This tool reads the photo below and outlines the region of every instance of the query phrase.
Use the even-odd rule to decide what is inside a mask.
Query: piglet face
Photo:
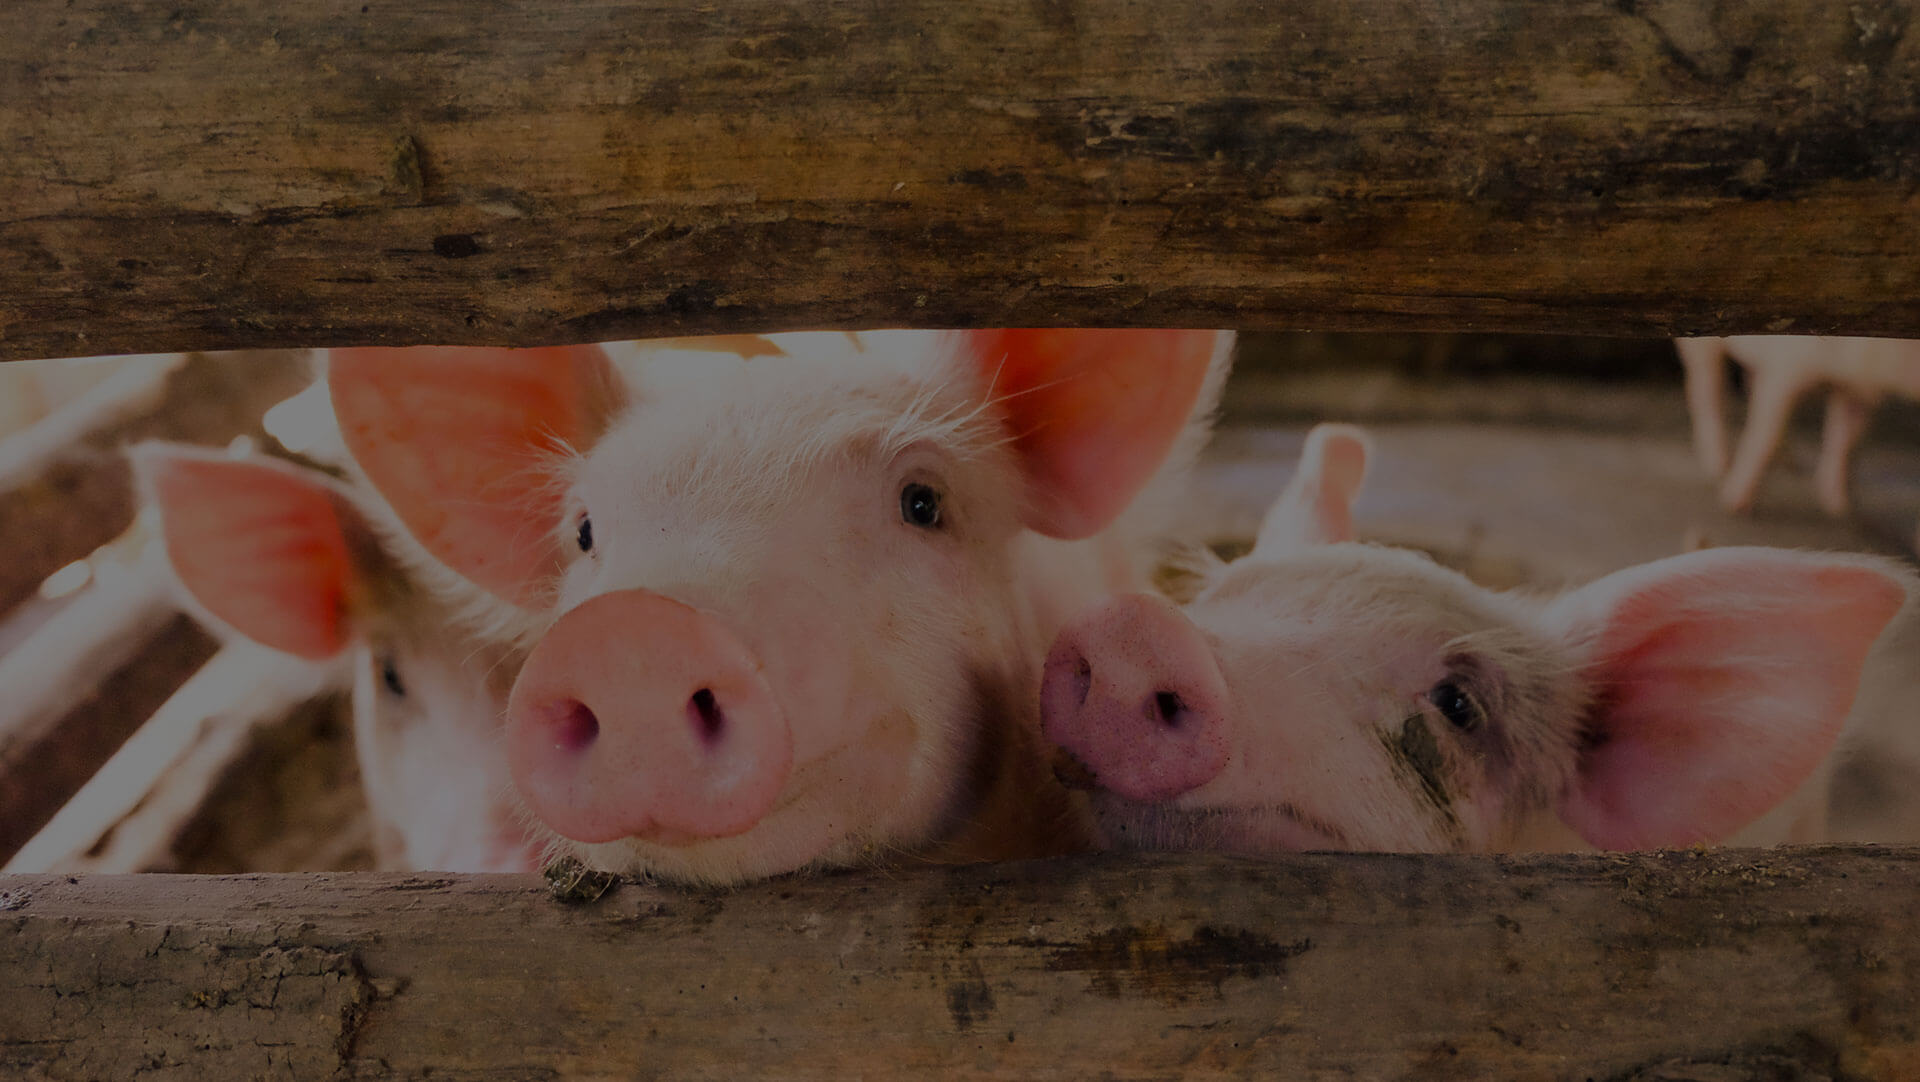
[[[557,620],[533,655],[514,701],[527,720],[513,754],[522,789],[545,820],[599,866],[646,867],[674,877],[726,879],[782,871],[793,853],[828,861],[851,860],[880,839],[930,835],[953,809],[975,710],[1007,676],[1007,657],[1031,650],[997,614],[1016,611],[1009,541],[1017,531],[1017,474],[995,431],[957,388],[874,378],[873,373],[787,362],[777,366],[741,367],[660,402],[642,400],[601,443],[571,466]],[[569,749],[554,749],[554,702],[595,730]],[[651,776],[663,758],[684,778],[715,774],[712,787]]]
[[[1541,721],[1575,714],[1566,685],[1550,677],[1568,666],[1547,637],[1519,631],[1503,600],[1412,553],[1352,544],[1331,544],[1274,555],[1255,554],[1228,567],[1184,612],[1221,685],[1217,740],[1226,749],[1217,767],[1180,791],[1139,787],[1130,775],[1129,749],[1082,735],[1077,747],[1061,740],[1066,718],[1056,705],[1046,709],[1047,731],[1094,775],[1096,813],[1109,843],[1126,847],[1214,849],[1258,854],[1303,849],[1438,851],[1496,848],[1523,807],[1537,807],[1573,756],[1569,734]],[[1192,659],[1194,650],[1177,645],[1155,655]]]
[[[535,870],[535,854],[508,779],[502,736],[508,685],[519,664],[517,652],[461,632],[457,607],[442,600],[397,560],[361,508],[368,495],[343,488],[321,474],[266,460],[238,459],[196,448],[146,443],[132,453],[141,488],[158,513],[170,561],[187,596],[214,621],[255,642],[319,661],[353,657],[355,747],[383,868],[471,872]]]
[[[1102,535],[1206,411],[1199,399],[1223,369],[1232,337],[1202,332],[993,331],[781,338],[779,358],[672,368],[636,362],[616,377],[598,350],[349,352],[334,356],[328,377],[344,437],[361,467],[428,552],[509,607],[498,621],[531,650],[508,701],[507,746],[515,784],[535,816],[591,865],[694,881],[732,881],[904,850],[972,858],[1057,852],[1078,833],[1066,795],[1037,776],[1029,710],[1053,614],[1110,587]]]
[[[1131,647],[1078,653],[1091,673],[1152,658],[1175,671],[1152,675],[1166,693],[1194,685],[1198,667],[1219,671],[1209,738],[1226,748],[1202,769],[1142,745],[1180,727],[1090,723],[1074,715],[1075,696],[1043,698],[1046,731],[1098,788],[1094,808],[1110,844],[1265,853],[1303,848],[1414,851],[1656,847],[1720,842],[1778,810],[1804,841],[1820,837],[1824,809],[1795,802],[1821,798],[1820,784],[1877,641],[1913,592],[1912,574],[1886,561],[1761,549],[1719,549],[1680,556],[1615,573],[1552,601],[1491,593],[1411,552],[1335,542],[1270,556],[1257,553],[1227,568],[1187,607],[1188,631]],[[1194,662],[1196,640],[1210,644],[1211,657]]]
[[[529,827],[527,816],[512,788],[504,747],[504,715],[508,689],[517,667],[516,655],[500,647],[468,643],[464,636],[435,635],[414,621],[388,619],[380,620],[354,652],[355,749],[376,828],[376,848],[384,867],[460,872],[531,872],[539,870],[543,844]]]

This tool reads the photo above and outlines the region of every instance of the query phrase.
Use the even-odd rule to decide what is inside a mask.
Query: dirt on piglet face
[[[1108,842],[1131,847],[1216,849],[1254,854],[1305,849],[1438,852],[1501,850],[1534,828],[1575,766],[1583,691],[1564,647],[1534,626],[1532,603],[1488,591],[1415,553],[1345,542],[1272,557],[1248,556],[1216,572],[1184,611],[1211,641],[1230,691],[1228,761],[1218,777],[1158,806],[1131,803],[1110,793],[1095,795],[1094,807]]]

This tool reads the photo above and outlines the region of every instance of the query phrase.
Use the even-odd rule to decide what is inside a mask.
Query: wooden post
[[[122,3],[117,0],[10,0],[0,66],[0,357],[351,343],[545,343],[670,334],[824,327],[1071,324],[1557,331],[1623,335],[1749,331],[1920,333],[1920,38],[1907,3],[1794,0],[1743,6],[1692,0],[1296,0],[1042,0],[737,0],[709,6],[657,0],[563,4],[505,0]]]
[[[596,901],[564,905],[532,876],[0,877],[0,1074],[53,1080],[129,1076],[182,1079],[780,1077],[1162,1078],[1191,1074],[1308,1079],[1909,1080],[1920,1075],[1920,850],[1819,849],[1518,858],[1306,855],[1266,863],[1217,857],[1112,857],[992,866],[899,868],[693,893],[622,884]]]

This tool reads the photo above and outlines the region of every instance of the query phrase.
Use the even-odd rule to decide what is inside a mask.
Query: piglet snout
[[[674,845],[743,833],[768,813],[786,781],[793,753],[788,722],[760,671],[759,659],[715,617],[642,589],[595,596],[564,615],[529,656],[511,694],[507,717],[509,758],[514,782],[533,811],[557,833],[588,844],[631,836]]]
[[[1226,687],[1209,643],[1178,609],[1163,599],[1137,593],[1120,597],[1081,614],[1061,631],[1047,659],[1042,687],[1043,730],[1048,739],[1071,758],[1077,777],[1131,800],[1149,802],[1169,800],[1212,780],[1227,762]]]

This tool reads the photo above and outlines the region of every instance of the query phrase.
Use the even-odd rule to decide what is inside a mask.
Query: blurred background
[[[312,380],[309,357],[291,351],[20,362],[0,365],[0,863],[8,870],[235,872],[371,868],[373,835],[356,771],[340,668],[304,663],[240,641],[229,643],[185,614],[154,541],[154,522],[138,513],[123,448],[147,438],[299,458],[325,435],[317,397],[295,398]],[[1911,557],[1920,506],[1920,406],[1892,400],[1877,409],[1854,462],[1853,507],[1841,518],[1820,510],[1809,477],[1820,440],[1823,394],[1806,396],[1748,514],[1726,512],[1692,446],[1680,366],[1672,342],[1526,336],[1327,334],[1245,334],[1216,437],[1194,482],[1194,506],[1219,552],[1236,555],[1291,472],[1307,428],[1321,420],[1361,423],[1375,436],[1375,460],[1356,513],[1362,538],[1419,548],[1493,587],[1554,589],[1695,547],[1755,543]],[[1729,430],[1739,433],[1743,370],[1729,368]]]

